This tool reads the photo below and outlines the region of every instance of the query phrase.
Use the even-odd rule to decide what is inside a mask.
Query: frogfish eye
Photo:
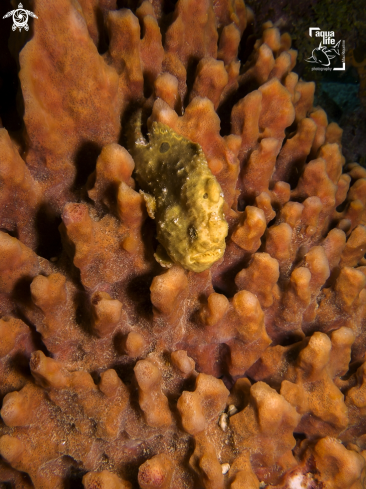
[[[160,153],[166,153],[170,148],[170,144],[167,142],[163,142],[160,147]]]

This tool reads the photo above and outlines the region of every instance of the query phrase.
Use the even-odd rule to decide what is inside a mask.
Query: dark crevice
[[[11,236],[18,239],[18,233],[17,229],[10,229],[12,230],[5,228],[0,228],[0,231],[5,233]]]
[[[229,268],[213,276],[212,281],[215,292],[225,295],[228,298],[232,298],[237,291],[237,288],[235,282],[235,277],[242,269],[247,267],[249,262],[252,256],[248,253],[243,257],[241,258]]]
[[[301,441],[306,439],[307,438],[305,434],[303,433],[298,433],[294,432],[293,435],[295,439],[300,441],[301,439]]]
[[[245,82],[238,87],[237,91],[235,91],[218,107],[217,111],[220,121],[221,126],[220,129],[220,135],[223,136],[231,134],[231,114],[233,106],[236,104],[249,93],[258,88],[258,84],[254,80],[250,79]]]
[[[64,485],[64,489],[83,489],[84,485],[82,483],[82,479],[84,475],[88,472],[86,469],[82,468],[80,463],[79,463],[74,459],[70,456],[66,455],[62,457],[62,461],[64,465],[68,466],[67,473],[65,479]]]
[[[51,357],[52,357],[52,355],[47,348],[43,341],[41,333],[38,332],[35,325],[31,322],[21,309],[22,308],[17,308],[16,312],[16,316],[28,326],[31,332],[32,340],[36,350],[39,350],[43,352],[46,356]],[[29,358],[28,360],[28,370],[29,368]],[[29,369],[29,373],[30,375],[30,371]]]
[[[26,473],[15,469],[7,462],[1,457],[0,460],[0,474],[5,467],[5,474],[9,472],[8,480],[0,481],[0,489],[17,489],[16,482],[14,481],[19,481],[20,477],[22,479],[21,486],[25,488],[29,487],[33,487],[33,485],[30,476]],[[10,474],[13,472],[17,474],[17,476],[13,478]]]
[[[349,368],[345,375],[339,378],[343,381],[348,381],[357,371],[363,363],[363,360],[359,360],[357,361],[352,362],[349,364]]]
[[[143,85],[144,96],[146,99],[150,98],[151,95],[152,97],[154,90],[154,86],[149,76],[145,74],[144,75],[144,87]]]
[[[238,58],[243,66],[247,62],[253,52],[255,43],[257,38],[254,34],[253,24],[248,24],[241,38],[238,49]]]
[[[136,10],[139,5],[140,2],[136,2],[136,0],[117,0],[117,9],[125,9],[123,8],[129,9],[133,12],[135,13]]]
[[[32,376],[31,373],[29,365],[29,357],[23,353],[19,351],[16,354],[12,355],[8,363],[7,364],[7,368],[8,368],[13,372],[17,374],[18,375],[19,373],[21,377],[25,377],[31,379]]]
[[[189,103],[190,95],[192,91],[193,87],[196,77],[196,72],[197,66],[200,60],[196,58],[192,57],[188,60],[188,62],[186,79],[187,91],[183,102],[184,108],[185,106],[186,108]]]
[[[76,171],[75,178],[71,190],[75,192],[81,196],[81,192],[82,188],[87,182],[89,175],[95,170],[96,166],[97,159],[102,149],[102,147],[94,142],[88,141],[82,144],[76,153],[74,160]]]
[[[348,203],[347,200],[344,201],[340,204],[337,206],[336,211],[339,212],[343,212],[346,208],[349,203]]]
[[[17,304],[23,305],[31,302],[30,284],[32,283],[34,276],[22,276],[16,283],[13,288],[11,295],[11,299]]]
[[[137,276],[131,279],[128,284],[126,291],[129,298],[133,303],[136,314],[150,320],[152,319],[152,304],[150,300],[150,287],[153,279],[155,275],[155,272]]]
[[[99,54],[103,54],[108,51],[109,45],[109,38],[107,29],[105,25],[103,11],[99,8],[98,7],[96,14],[96,19],[97,27],[99,35],[98,43],[97,47]]]
[[[240,195],[239,195],[237,203],[237,211],[239,212],[243,212],[248,204],[245,200],[245,198],[242,194]]]
[[[122,381],[125,385],[129,386],[133,383],[134,375],[134,369],[136,362],[136,361],[130,359],[126,359],[129,361],[125,361],[122,365],[122,363],[112,365],[110,368],[113,368],[116,372],[118,376]],[[117,343],[117,339],[115,337],[116,341]]]
[[[35,227],[37,234],[37,239],[38,245],[36,249],[37,255],[47,259],[57,256],[62,252],[62,247],[61,236],[58,229],[62,221],[60,215],[52,209],[51,205],[43,203],[39,208],[35,219]]]
[[[78,290],[75,294],[73,298],[75,309],[75,321],[82,330],[89,335],[93,334],[92,327],[92,309],[90,303],[90,298],[87,292],[83,290]]]
[[[176,5],[178,2],[178,0],[164,0],[161,2],[162,6],[163,14],[166,15],[168,15],[174,12]],[[154,4],[154,0],[153,0],[153,4]]]
[[[121,120],[121,124],[122,128],[118,143],[127,149],[129,149],[128,139],[131,137],[131,133],[133,130],[133,118],[137,111],[141,109],[141,103],[138,101],[133,101],[128,104],[125,109]],[[142,111],[142,118],[141,131],[146,138],[147,132],[147,119],[150,114]]]

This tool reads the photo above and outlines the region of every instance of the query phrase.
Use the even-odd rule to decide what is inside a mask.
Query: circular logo
[[[23,27],[27,32],[29,28],[28,24],[28,15],[27,11],[21,8],[16,10],[15,10],[13,14],[13,21],[14,23],[12,27],[13,32],[18,27],[20,31]]]

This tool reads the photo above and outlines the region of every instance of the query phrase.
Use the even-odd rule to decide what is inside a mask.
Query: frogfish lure
[[[161,246],[158,247],[155,257],[162,266],[170,267],[173,263],[180,263],[185,269],[197,272],[201,272],[209,268],[224,255],[225,241],[228,231],[228,226],[223,213],[224,199],[222,189],[209,168],[203,151],[200,145],[185,138],[163,123],[153,121],[147,142],[141,131],[141,111],[135,115],[129,139],[129,150],[135,162],[135,176],[145,200],[149,216],[155,219],[157,227],[157,238]]]

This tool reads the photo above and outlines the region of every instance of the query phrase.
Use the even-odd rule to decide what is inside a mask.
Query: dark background
[[[305,81],[316,81],[316,95],[314,105],[319,105],[327,112],[329,121],[337,122],[343,129],[343,151],[347,162],[357,162],[366,167],[366,0],[308,0],[303,2],[294,0],[247,0],[246,4],[252,9],[255,15],[255,33],[259,36],[261,25],[270,19],[283,32],[289,32],[293,40],[293,47],[298,50],[297,64],[295,70]],[[309,27],[318,27],[323,31],[334,31],[336,41],[345,39],[346,55],[346,71],[325,72],[311,71],[312,65],[304,60],[311,56],[312,51],[316,46],[315,38],[308,35]]]

